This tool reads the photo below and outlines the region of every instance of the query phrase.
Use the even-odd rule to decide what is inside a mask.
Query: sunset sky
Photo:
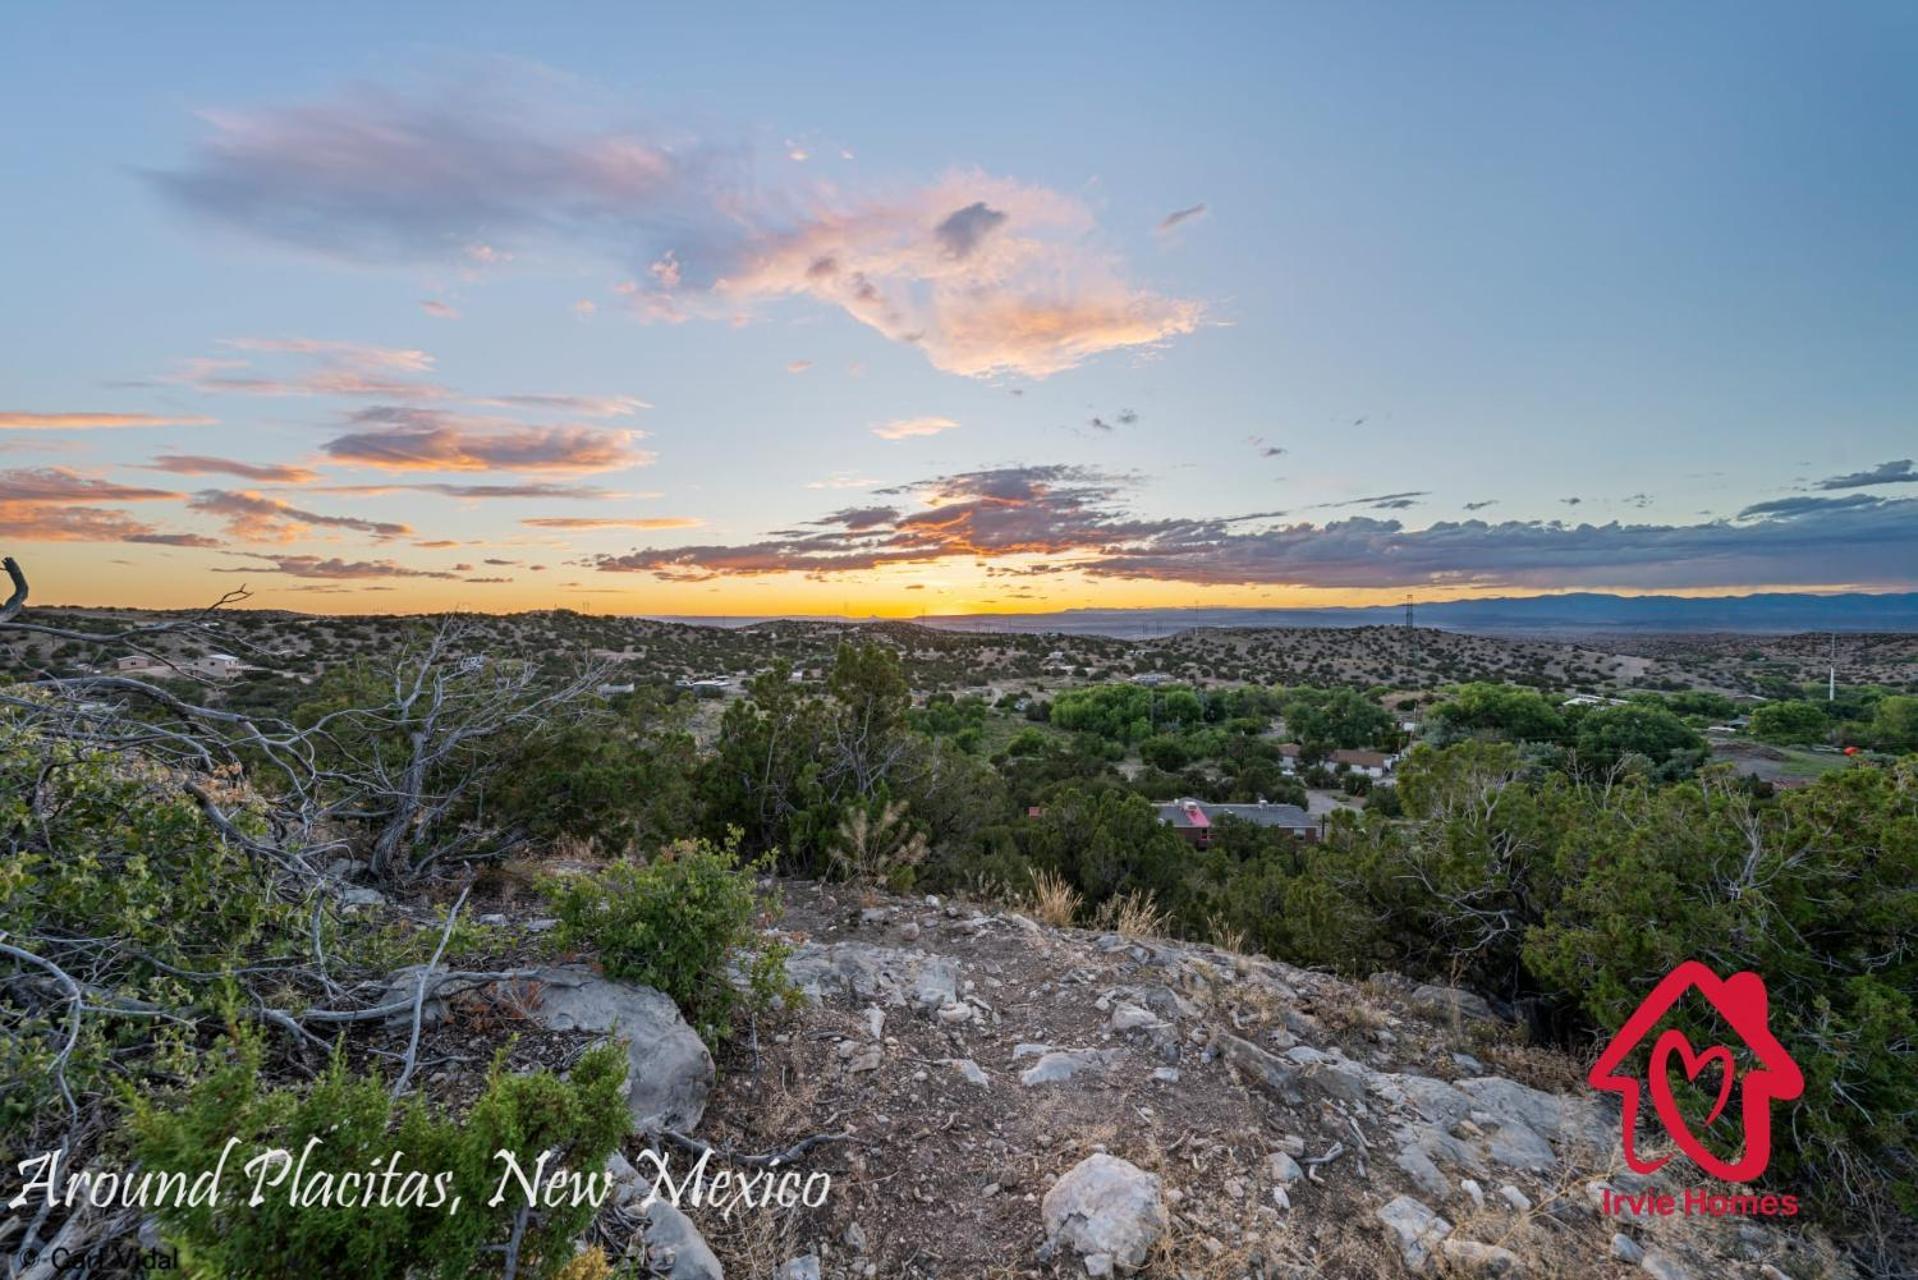
[[[1093,606],[1372,603],[1559,590],[1918,589],[1918,575],[1918,5],[840,5],[10,5],[0,17],[0,339],[0,547],[27,565],[38,601],[180,607],[244,585],[257,605],[323,611],[570,608],[627,613],[933,613]]]

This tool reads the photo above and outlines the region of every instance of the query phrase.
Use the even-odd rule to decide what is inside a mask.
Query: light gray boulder
[[[1028,1087],[1067,1081],[1085,1072],[1106,1070],[1119,1055],[1115,1050],[1086,1050],[1046,1052],[1034,1065],[1020,1074],[1021,1084]]]
[[[1104,1254],[1112,1268],[1120,1272],[1135,1271],[1144,1265],[1152,1248],[1170,1223],[1159,1178],[1120,1158],[1099,1152],[1086,1158],[1062,1176],[1045,1195],[1041,1207],[1049,1251],[1067,1250],[1087,1261]]]
[[[667,1280],[724,1280],[724,1269],[692,1222],[667,1199],[653,1199],[641,1212],[643,1219],[641,1228],[651,1273]]]
[[[636,1127],[645,1133],[667,1128],[689,1131],[698,1125],[715,1077],[714,1061],[703,1042],[681,1016],[673,1000],[653,988],[610,981],[581,966],[551,966],[538,972],[540,999],[532,1016],[547,1029],[611,1034],[625,1042],[629,1064],[626,1101]]]
[[[1408,1196],[1400,1195],[1375,1212],[1376,1217],[1396,1235],[1402,1259],[1406,1267],[1415,1273],[1423,1273],[1431,1260],[1433,1251],[1452,1230],[1452,1224],[1419,1201]]]
[[[1557,1159],[1549,1143],[1527,1125],[1515,1121],[1501,1125],[1491,1137],[1489,1148],[1492,1160],[1507,1167],[1536,1172],[1546,1172],[1556,1167]]]

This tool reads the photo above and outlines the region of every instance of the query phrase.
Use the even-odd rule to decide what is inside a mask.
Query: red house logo
[[[1668,974],[1633,1013],[1588,1073],[1588,1083],[1598,1090],[1619,1092],[1623,1100],[1623,1146],[1626,1163],[1636,1172],[1650,1175],[1670,1159],[1640,1160],[1634,1149],[1634,1135],[1644,1084],[1638,1076],[1621,1073],[1621,1066],[1679,1000],[1693,987],[1715,1008],[1759,1064],[1738,1080],[1731,1047],[1717,1044],[1699,1053],[1679,1029],[1667,1029],[1651,1043],[1647,1076],[1654,1110],[1662,1125],[1683,1152],[1708,1173],[1730,1182],[1750,1182],[1763,1174],[1771,1155],[1771,1101],[1796,1099],[1803,1090],[1802,1073],[1768,1029],[1768,995],[1761,977],[1747,970],[1722,980],[1701,962],[1687,961]],[[1735,1161],[1722,1160],[1697,1138],[1678,1107],[1669,1082],[1674,1056],[1688,1079],[1696,1080],[1705,1069],[1716,1066],[1720,1075],[1716,1099],[1703,1124],[1708,1128],[1725,1110],[1735,1086],[1740,1090],[1744,1153]]]

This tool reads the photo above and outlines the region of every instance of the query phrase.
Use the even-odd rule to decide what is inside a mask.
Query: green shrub
[[[552,878],[546,886],[560,924],[557,937],[563,946],[594,949],[609,976],[652,986],[670,996],[709,1044],[725,1037],[742,1002],[758,1006],[784,993],[784,947],[759,938],[754,919],[767,904],[756,891],[755,875],[773,861],[770,854],[750,863],[740,862],[736,833],[721,846],[700,839],[668,846],[648,862],[618,861],[592,877]],[[737,960],[743,987],[734,984],[732,968]]]
[[[489,1206],[509,1170],[495,1152],[510,1150],[530,1178],[541,1153],[555,1152],[547,1167],[597,1175],[631,1124],[623,1095],[627,1060],[616,1044],[588,1050],[565,1080],[549,1073],[510,1074],[497,1062],[480,1097],[465,1117],[448,1116],[417,1099],[397,1104],[379,1078],[352,1075],[340,1056],[309,1089],[262,1089],[258,1044],[242,1039],[218,1066],[167,1107],[134,1098],[135,1152],[144,1170],[186,1174],[189,1182],[216,1167],[229,1140],[238,1140],[219,1179],[219,1200],[180,1206],[174,1196],[158,1211],[163,1231],[189,1273],[227,1277],[335,1274],[374,1280],[431,1275],[447,1280],[499,1274],[499,1253],[527,1199],[518,1180],[507,1182],[500,1204]],[[595,1214],[592,1203],[547,1206],[545,1201],[525,1224],[519,1252],[521,1275],[550,1276],[570,1261],[573,1241]],[[270,1159],[249,1172],[246,1163],[275,1148],[299,1155],[318,1137],[302,1168],[272,1182],[283,1163]],[[388,1186],[385,1204],[345,1176],[387,1170],[390,1161],[399,1172]],[[305,1203],[320,1185],[332,1185],[330,1204]],[[409,1194],[405,1175],[419,1173]]]

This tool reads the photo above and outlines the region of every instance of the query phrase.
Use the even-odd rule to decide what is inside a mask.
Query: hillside
[[[609,679],[653,682],[708,680],[739,682],[783,659],[802,671],[818,671],[843,641],[883,643],[899,652],[915,689],[1047,690],[1077,681],[1159,672],[1193,684],[1344,684],[1416,690],[1469,680],[1494,680],[1573,690],[1703,687],[1751,693],[1763,675],[1822,676],[1825,637],[1511,637],[1382,625],[1342,628],[1197,629],[1131,641],[1100,636],[946,631],[912,623],[785,620],[726,627],[550,611],[465,617],[473,649],[549,661],[600,659],[610,664]],[[311,680],[331,664],[380,657],[428,621],[407,616],[331,616],[227,608],[214,615],[211,631],[256,674]],[[1840,638],[1842,678],[1906,683],[1918,673],[1918,636],[1853,636]],[[102,658],[83,644],[14,641],[6,651],[15,671],[71,669]],[[190,614],[48,608],[42,615],[79,631],[180,621]],[[158,636],[153,651],[175,662],[208,651],[206,637]]]
[[[686,1209],[712,1258],[662,1209],[651,1229],[633,1194],[600,1216],[599,1238],[620,1243],[680,1241],[671,1277],[1072,1277],[1105,1272],[1046,1227],[1054,1187],[1082,1161],[1104,1152],[1156,1178],[1164,1229],[1140,1235],[1144,1276],[1348,1280],[1417,1275],[1802,1279],[1852,1275],[1819,1237],[1764,1219],[1602,1216],[1600,1194],[1692,1186],[1689,1172],[1642,1179],[1621,1167],[1615,1109],[1582,1084],[1580,1063],[1529,1047],[1473,997],[1382,975],[1363,985],[1207,946],[1050,927],[1011,911],[788,882],[777,932],[797,945],[787,967],[809,999],[725,1052],[695,1138],[725,1152],[779,1152],[828,1134],[793,1160],[793,1169],[832,1175],[823,1205],[777,1214]],[[625,1151],[632,1168],[654,1170],[636,1137]]]

